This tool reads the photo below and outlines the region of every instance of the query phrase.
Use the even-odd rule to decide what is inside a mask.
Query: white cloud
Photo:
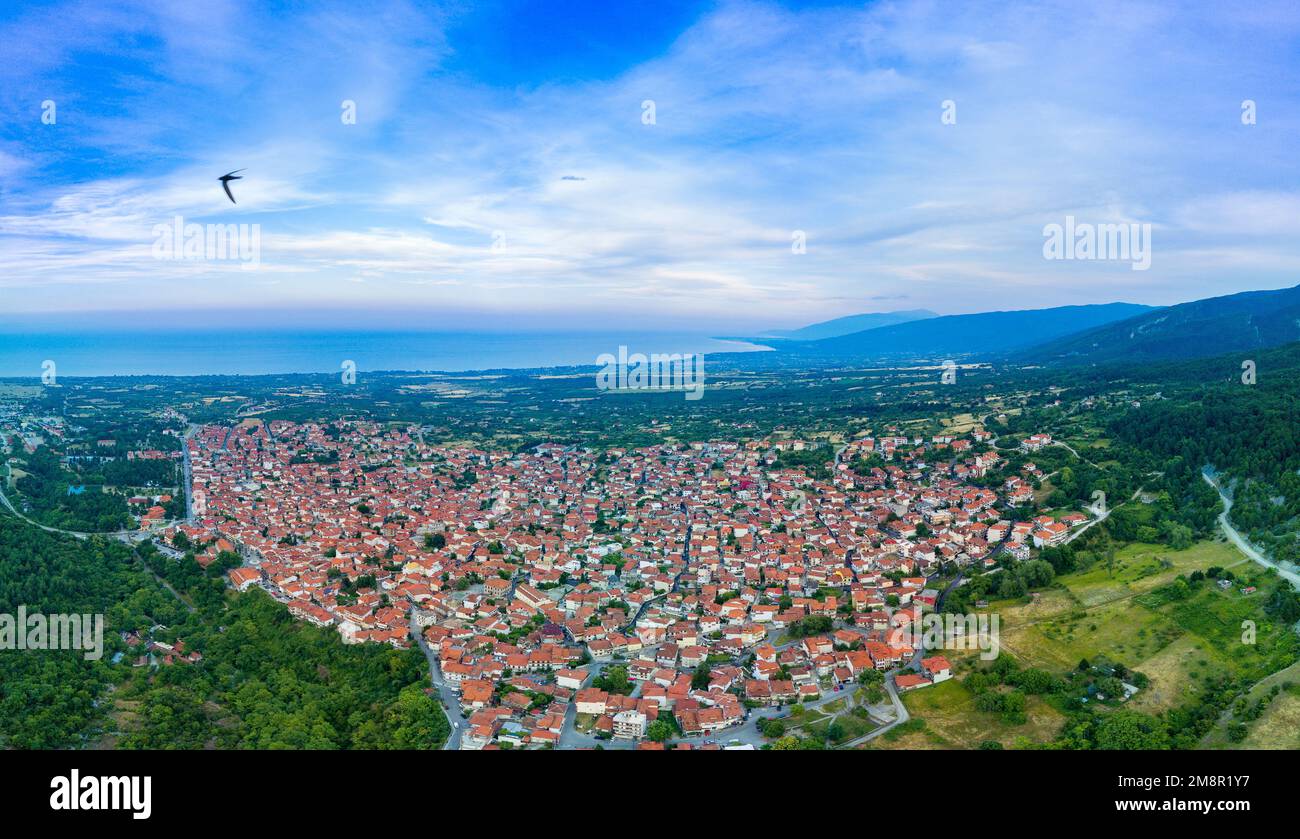
[[[724,3],[680,36],[664,54],[609,79],[503,90],[437,71],[448,44],[439,18],[404,4],[379,14],[353,14],[345,5],[273,25],[240,6],[224,7],[208,22],[151,17],[99,17],[105,33],[161,35],[157,53],[134,47],[137,60],[157,61],[160,79],[143,74],[123,113],[88,111],[83,124],[68,113],[59,129],[70,148],[7,145],[0,153],[0,235],[13,258],[0,285],[19,287],[31,307],[58,309],[69,282],[86,284],[86,304],[122,293],[94,286],[137,283],[153,305],[205,305],[226,296],[224,267],[160,266],[147,250],[151,225],[181,213],[187,220],[262,224],[264,269],[280,279],[274,300],[308,304],[363,300],[390,306],[475,302],[529,309],[636,307],[648,314],[796,320],[844,314],[845,302],[886,298],[947,312],[1011,306],[1033,291],[1033,306],[1091,302],[1112,294],[1143,301],[1214,283],[1243,288],[1293,267],[1299,250],[1292,228],[1300,200],[1275,184],[1295,181],[1298,165],[1275,127],[1241,127],[1234,107],[1247,89],[1275,115],[1296,107],[1296,94],[1264,71],[1297,29],[1291,16],[1224,19],[1202,5],[1115,4],[1091,16],[1048,2],[1033,17],[1000,5],[914,2],[793,12],[768,3]],[[1043,263],[1040,230],[1070,212],[1083,219],[1148,222],[1159,230],[1154,267],[1140,276],[1091,265]],[[106,35],[75,32],[49,42],[21,71],[6,63],[4,77],[29,94],[57,79],[61,61],[83,52],[126,50]],[[106,171],[61,178],[58,156],[107,160]],[[247,169],[230,206],[215,179],[235,167]],[[1206,61],[1207,47],[1248,43],[1225,63]],[[1225,259],[1195,260],[1195,253],[1233,254],[1247,246],[1250,270]],[[339,101],[357,101],[358,124],[341,124]],[[940,123],[940,102],[957,102],[957,125]],[[643,99],[656,100],[657,124],[641,124]],[[789,252],[795,229],[808,233],[808,253]],[[2,36],[37,32],[35,16]]]

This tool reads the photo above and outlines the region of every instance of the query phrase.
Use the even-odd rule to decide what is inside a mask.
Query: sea
[[[346,360],[354,363],[357,371],[432,371],[453,372],[593,365],[602,353],[617,355],[622,345],[631,353],[702,353],[707,354],[764,351],[767,347],[700,334],[677,332],[516,332],[286,330],[233,328],[204,330],[64,331],[35,333],[0,329],[0,377],[40,378],[51,362],[59,377],[143,375],[248,375],[339,372]]]

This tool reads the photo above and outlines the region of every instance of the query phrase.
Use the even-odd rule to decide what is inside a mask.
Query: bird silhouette
[[[223,189],[233,203],[237,203],[234,198],[229,186],[229,181],[234,180],[243,179],[235,173],[246,170],[241,169],[235,170],[225,175],[221,176],[218,180],[222,182]]]

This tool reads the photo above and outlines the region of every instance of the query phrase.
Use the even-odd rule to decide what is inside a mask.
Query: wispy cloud
[[[1161,303],[1211,293],[1294,283],[1300,247],[1291,230],[1300,192],[1293,146],[1300,96],[1284,81],[1299,65],[1300,16],[1286,4],[1252,6],[1250,14],[1200,3],[1039,4],[1033,13],[995,3],[889,3],[801,9],[773,3],[723,2],[684,28],[662,53],[602,76],[506,87],[445,62],[473,32],[452,12],[398,3],[378,8],[143,3],[55,4],[0,19],[0,102],[19,119],[0,124],[0,235],[8,260],[0,285],[15,311],[58,311],[76,284],[80,307],[117,306],[125,293],[155,307],[227,305],[236,291],[247,306],[482,307],[498,311],[636,312],[645,317],[771,326],[811,320],[890,299],[945,312],[1125,299]],[[1151,223],[1156,231],[1152,269],[1137,276],[1122,265],[1043,262],[1041,229],[1066,216]],[[263,231],[260,281],[231,266],[160,263],[150,257],[150,230],[178,214],[197,222],[259,223]],[[537,19],[537,34],[559,50],[581,49]],[[243,167],[231,206],[215,177]],[[1240,102],[1257,102],[1258,124],[1241,124]],[[57,124],[41,124],[41,101],[58,104]],[[806,253],[792,252],[795,230],[806,234]],[[945,100],[955,106],[955,125],[940,120]],[[345,100],[355,104],[356,124],[341,120]]]

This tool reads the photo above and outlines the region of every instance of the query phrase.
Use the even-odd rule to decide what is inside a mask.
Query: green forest
[[[1219,508],[1218,496],[1201,478],[1202,467],[1213,466],[1233,490],[1232,522],[1275,558],[1293,562],[1300,558],[1300,423],[1300,349],[1294,345],[1258,354],[1258,382],[1247,386],[1236,373],[1236,358],[1170,365],[1164,397],[1118,418],[1110,425],[1115,435],[1132,449],[1131,461],[1142,468],[1163,470],[1163,485],[1187,516],[1200,526],[1210,525]]]
[[[220,591],[220,581],[200,575],[175,598],[154,577],[140,556],[124,543],[96,538],[83,541],[52,535],[7,516],[0,516],[0,612],[14,615],[21,604],[31,613],[100,613],[105,615],[104,657],[98,661],[85,661],[80,651],[0,651],[0,748],[79,748],[107,742],[121,748],[438,748],[449,734],[449,724],[437,700],[426,693],[427,666],[418,649],[401,650],[373,645],[344,645],[336,633],[294,620],[285,608],[260,591],[238,594]],[[155,667],[131,667],[142,650],[126,648],[124,632],[169,643],[179,640],[202,654],[202,661]]]
[[[110,532],[130,527],[126,498],[120,494],[103,490],[102,484],[93,483],[62,467],[58,454],[46,447],[41,447],[25,459],[20,468],[26,474],[16,481],[19,496],[12,501],[26,507],[25,513],[32,519],[52,527],[81,532]]]

